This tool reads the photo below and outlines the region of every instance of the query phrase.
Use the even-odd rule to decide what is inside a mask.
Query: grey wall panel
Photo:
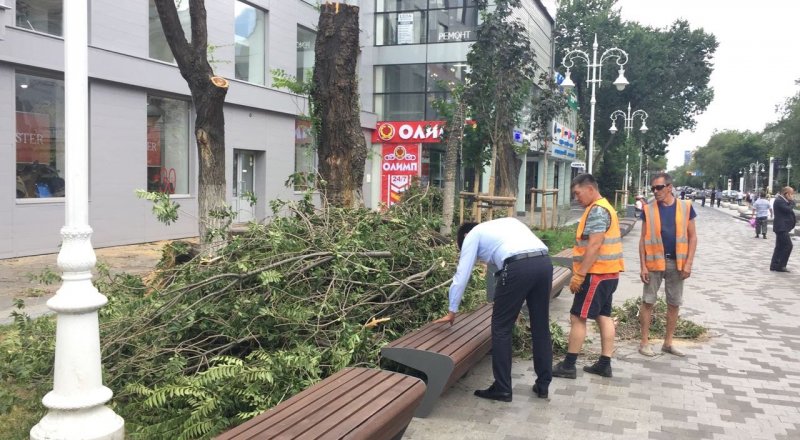
[[[16,177],[14,133],[15,129],[15,106],[13,97],[15,84],[13,70],[7,66],[0,65],[0,105],[0,258],[13,256],[12,248],[13,226],[13,219],[15,208],[15,187]]]
[[[12,252],[16,255],[32,255],[57,252],[61,241],[60,230],[65,222],[65,210],[64,203],[60,201],[49,201],[45,202],[21,203],[16,205],[12,226],[13,233],[12,242]]]
[[[149,9],[147,0],[138,0],[134,1],[90,1],[90,32],[89,36],[90,46],[111,50],[139,57],[148,57],[149,47]]]
[[[63,71],[64,59],[63,39],[34,32],[9,27],[6,31],[6,38],[0,41],[0,61],[4,61],[25,66],[52,70]]]

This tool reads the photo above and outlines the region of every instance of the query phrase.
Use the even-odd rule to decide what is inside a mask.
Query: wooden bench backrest
[[[419,379],[398,373],[366,368],[346,368],[296,395],[264,413],[217,437],[216,440],[295,439],[390,439],[403,430],[410,420],[425,391],[425,386]]]

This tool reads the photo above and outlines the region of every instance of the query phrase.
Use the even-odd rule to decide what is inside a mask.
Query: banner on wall
[[[388,207],[400,201],[402,193],[410,187],[414,178],[420,175],[421,144],[383,144],[382,149],[381,174],[381,201]]]
[[[161,127],[157,124],[147,126],[147,167],[161,167]]]
[[[444,129],[445,121],[387,121],[383,122],[378,122],[372,137],[372,143],[437,143],[441,142]]]
[[[51,160],[52,143],[50,122],[50,118],[47,114],[24,112],[16,111],[16,162],[49,164]]]

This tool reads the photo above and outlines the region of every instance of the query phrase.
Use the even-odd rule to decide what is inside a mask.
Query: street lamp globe
[[[621,91],[625,89],[625,88],[629,83],[627,79],[625,78],[624,73],[624,67],[620,66],[618,78],[613,83],[616,87],[618,91]]]
[[[567,70],[564,81],[562,81],[561,86],[567,92],[571,91],[575,86],[574,82],[571,79],[569,70]]]
[[[646,125],[646,123],[643,119],[642,124],[642,125],[640,129],[641,132],[645,133],[647,132],[649,128]]]
[[[612,134],[616,133],[618,130],[614,121],[612,124],[612,126],[609,130]]]

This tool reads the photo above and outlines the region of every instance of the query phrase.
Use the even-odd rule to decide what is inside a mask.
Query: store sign
[[[562,147],[574,149],[577,141],[577,133],[570,127],[554,121],[553,123],[552,136],[552,140],[553,144]]]
[[[47,114],[23,112],[18,111],[16,114],[16,126],[17,130],[15,135],[16,147],[16,162],[23,162],[32,163],[36,162],[46,164],[50,163],[52,146],[50,118]]]
[[[373,133],[372,140],[373,143],[404,143],[408,142],[435,143],[440,142],[443,134],[444,126],[445,121],[392,121],[390,122],[378,122],[376,129]]]
[[[583,162],[572,162],[571,165],[572,168],[575,168],[586,169],[586,164]]]
[[[402,193],[410,187],[414,177],[418,177],[420,174],[421,144],[383,144],[382,149],[381,174],[381,201],[388,207],[400,201]]]
[[[399,13],[397,20],[397,44],[413,44],[414,22],[414,13]]]
[[[464,31],[440,32],[438,34],[438,42],[451,41],[464,41],[470,39],[470,34],[474,31],[468,30]]]

